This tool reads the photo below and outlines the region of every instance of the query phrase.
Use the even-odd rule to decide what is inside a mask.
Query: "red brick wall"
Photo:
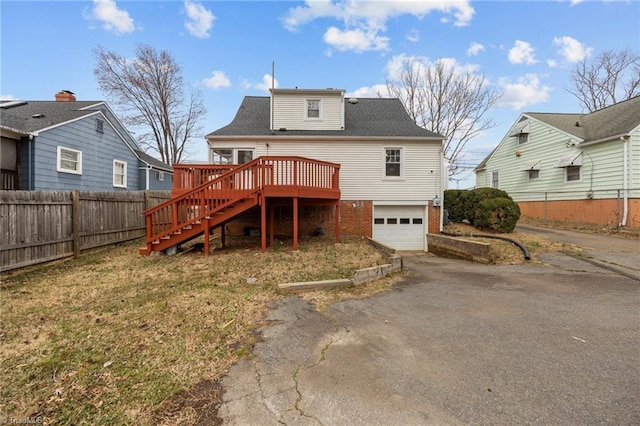
[[[359,236],[372,237],[373,205],[372,201],[340,201],[340,215],[341,219],[340,224],[340,229],[341,235],[350,236]]]
[[[440,234],[440,216],[442,208],[440,207],[435,207],[430,203],[428,207],[428,223],[427,232],[433,234]]]
[[[372,237],[373,211],[373,201],[340,201],[340,236],[361,236]],[[335,208],[331,206],[299,206],[299,235],[311,235],[318,227],[322,227],[324,235],[334,236],[334,218]],[[275,235],[293,235],[293,207],[286,205],[274,206],[275,230]],[[260,209],[255,209],[226,225],[230,235],[242,235],[244,227],[260,228]],[[429,233],[439,233],[441,208],[434,207],[430,204],[428,208],[428,222],[427,227]]]
[[[521,212],[521,216],[534,218],[576,223],[597,224],[606,225],[614,227],[622,220],[623,208],[623,201],[614,199],[588,199],[582,200],[543,201],[518,202]],[[636,228],[640,227],[640,199],[629,199],[629,211],[627,219],[627,227]]]

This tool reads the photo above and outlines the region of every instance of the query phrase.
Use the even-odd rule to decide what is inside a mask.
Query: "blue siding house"
[[[95,191],[118,190],[171,190],[173,185],[173,172],[172,167],[144,153],[104,101],[77,101],[73,93],[66,90],[56,93],[56,101],[0,101],[0,130],[1,190],[88,190]]]

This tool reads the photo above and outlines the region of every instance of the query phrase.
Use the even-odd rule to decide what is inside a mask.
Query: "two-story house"
[[[614,226],[640,227],[640,96],[588,113],[522,113],[498,145],[476,168],[476,186],[497,188],[507,191],[519,205],[523,216],[568,222],[600,224]]]
[[[171,166],[167,165],[143,152],[106,103],[101,101],[78,101],[72,92],[62,91],[55,94],[56,101],[4,101],[0,103],[0,155],[3,190],[90,190],[95,191],[118,190],[167,190],[173,187],[173,171]]]
[[[271,96],[248,96],[244,98],[232,122],[206,136],[209,147],[210,165],[175,164],[174,199],[147,211],[148,239],[142,254],[163,250],[204,233],[206,246],[211,231],[220,227],[224,245],[224,233],[255,231],[261,234],[263,251],[266,246],[267,233],[271,242],[276,234],[292,235],[296,249],[298,234],[313,234],[366,236],[395,249],[406,250],[427,250],[427,232],[439,232],[441,225],[440,205],[444,186],[443,137],[415,125],[398,99],[378,98],[366,99],[346,98],[344,89],[271,89]]]
[[[232,123],[207,135],[211,162],[215,164],[240,163],[262,156],[281,156],[294,155],[340,164],[340,231],[345,235],[367,236],[396,249],[426,250],[426,232],[439,232],[440,226],[439,201],[442,197],[444,175],[443,170],[442,136],[419,127],[412,121],[398,99],[380,98],[345,98],[345,90],[333,89],[271,89],[271,96],[249,96],[244,98]],[[323,218],[314,218],[311,210],[308,214],[310,232],[323,223]],[[286,210],[277,221],[287,222]]]

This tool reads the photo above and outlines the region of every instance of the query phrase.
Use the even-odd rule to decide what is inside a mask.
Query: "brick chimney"
[[[72,102],[76,101],[76,97],[75,97],[74,93],[68,90],[62,90],[55,94],[55,100],[58,102]]]

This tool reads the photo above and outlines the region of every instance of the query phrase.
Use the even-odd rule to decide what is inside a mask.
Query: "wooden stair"
[[[225,224],[265,202],[265,196],[287,197],[315,197],[339,200],[340,196],[338,170],[340,165],[297,157],[260,157],[248,163],[235,166],[226,172],[221,172],[219,168],[213,168],[209,180],[199,177],[199,181],[206,181],[192,189],[184,189],[167,201],[143,212],[146,217],[146,245],[138,250],[141,255],[148,255],[154,252],[160,252],[189,241],[202,235],[209,235],[212,230]],[[197,170],[194,166],[188,170]]]

